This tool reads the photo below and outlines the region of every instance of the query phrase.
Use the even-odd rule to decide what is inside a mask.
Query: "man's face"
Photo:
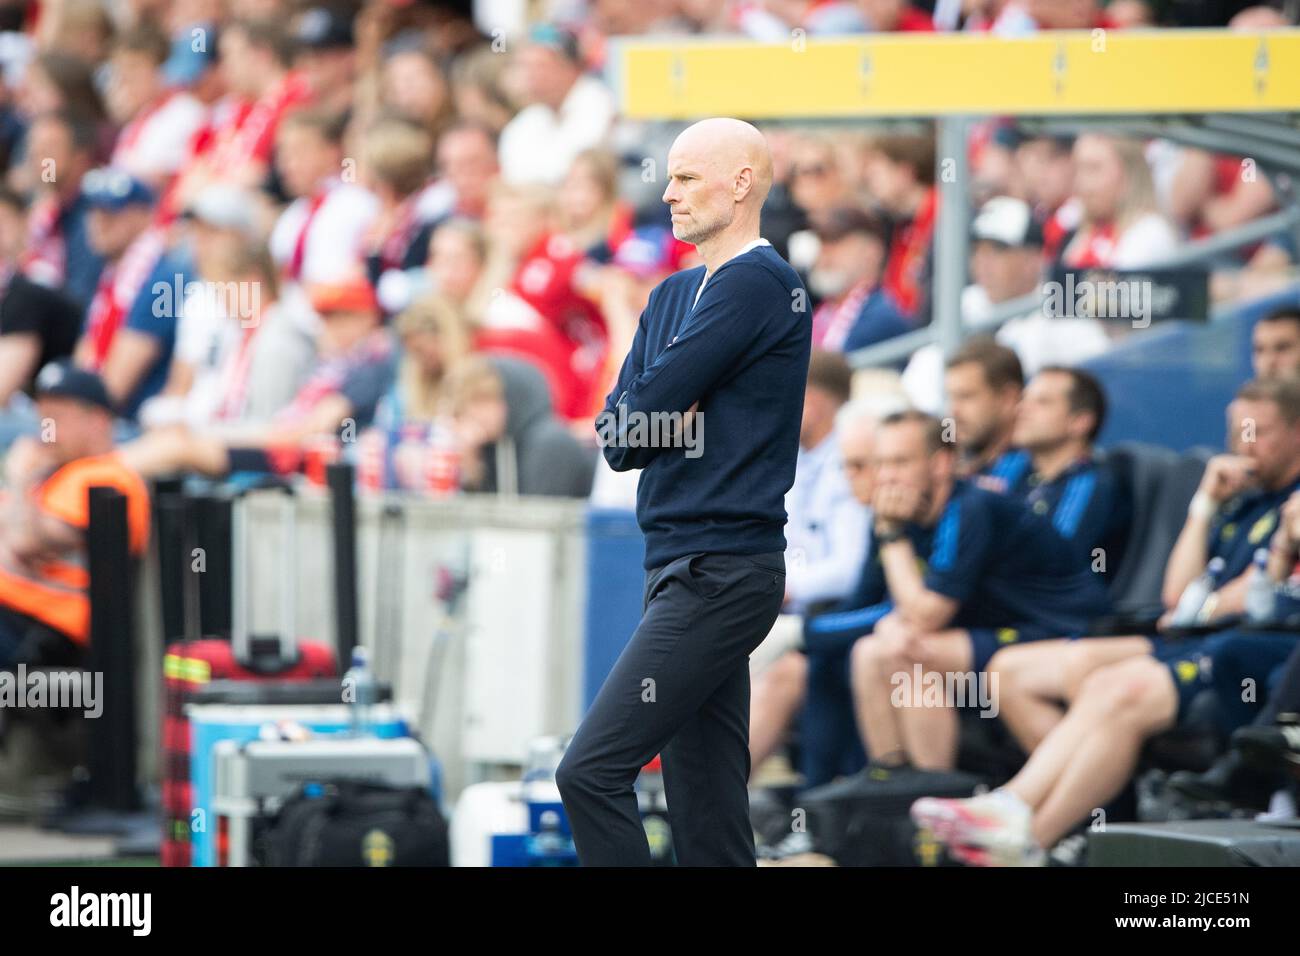
[[[875,487],[875,473],[873,465],[873,429],[869,424],[862,422],[854,422],[843,430],[840,440],[840,449],[844,471],[855,499],[863,505],[870,505]]]
[[[916,492],[922,504],[920,510],[924,510],[932,499],[939,476],[937,460],[940,456],[929,452],[923,427],[917,422],[903,422],[890,425],[882,425],[877,432],[872,456],[875,490],[892,486],[900,486]],[[911,518],[920,517],[919,512]]]
[[[84,169],[84,163],[74,163],[74,153],[71,134],[67,127],[55,120],[42,120],[33,124],[28,135],[27,161],[30,173],[35,177],[35,181],[43,185],[48,181],[47,171],[52,171],[55,177],[54,183],[49,183],[61,192],[65,186],[70,190],[75,187]]]
[[[1040,250],[1032,248],[1009,247],[997,242],[978,239],[973,246],[971,258],[972,275],[978,285],[984,289],[992,303],[999,303],[1032,293],[1038,284],[1039,256]]]
[[[145,54],[132,51],[120,51],[111,58],[110,79],[106,97],[109,110],[114,120],[120,123],[128,120],[153,99],[159,89],[158,72],[154,61]]]
[[[806,212],[816,212],[829,208],[842,197],[844,189],[841,171],[834,152],[823,144],[817,143],[797,144],[792,152],[790,172],[790,185],[791,197],[797,206]]]
[[[573,69],[559,52],[542,45],[533,44],[522,47],[517,54],[515,64],[520,90],[529,103],[540,103],[555,107],[562,103],[576,77]]]
[[[1077,139],[1074,152],[1074,191],[1090,219],[1104,221],[1112,219],[1117,213],[1124,186],[1124,173],[1118,154],[1107,140],[1099,136],[1085,135]]]
[[[319,98],[329,97],[351,84],[355,71],[355,53],[350,47],[305,50],[296,58],[295,65],[302,73],[315,96]]]
[[[734,220],[737,204],[734,198],[735,178],[733,171],[720,169],[718,163],[709,156],[698,136],[684,136],[678,138],[668,155],[668,184],[662,198],[670,206],[673,234],[681,241],[698,245],[725,229]]]
[[[321,181],[339,172],[341,165],[336,149],[326,142],[315,130],[290,123],[283,126],[278,135],[275,163],[287,191],[295,197],[309,196]]]
[[[812,291],[825,298],[836,298],[845,294],[860,282],[875,283],[879,281],[884,255],[884,245],[874,236],[864,233],[852,233],[835,240],[823,240],[810,282],[816,288]]]
[[[252,47],[241,30],[233,29],[221,33],[219,40],[219,64],[221,73],[227,88],[239,94],[248,95],[256,92],[257,86],[255,75],[256,65]]]
[[[87,237],[90,245],[96,253],[111,260],[121,256],[147,225],[151,213],[148,206],[135,204],[116,210],[99,207],[92,208],[87,217]]]
[[[86,456],[106,430],[111,428],[111,419],[105,411],[73,399],[61,396],[42,396],[36,402],[37,413],[42,425],[43,433],[53,437],[47,446],[52,456],[61,464]]]
[[[461,130],[449,133],[440,138],[437,151],[437,161],[441,176],[446,178],[453,188],[460,206],[471,211],[481,211],[486,201],[489,189],[498,174],[497,158],[491,144],[481,132],[473,130]]]
[[[1070,410],[1071,383],[1069,377],[1061,373],[1045,372],[1034,377],[1025,388],[1018,410],[1012,439],[1014,444],[1033,452],[1058,448],[1072,436],[1073,432],[1082,428]]]
[[[949,368],[944,376],[949,410],[956,429],[956,442],[961,449],[970,454],[978,454],[991,445],[1013,420],[1018,397],[1012,389],[996,390],[989,384],[981,367],[972,361]]]
[[[1300,375],[1300,317],[1293,320],[1271,321],[1260,321],[1255,325],[1252,337],[1252,361],[1254,376],[1260,379],[1284,378]]]
[[[1257,483],[1267,490],[1277,490],[1291,477],[1300,461],[1300,422],[1287,424],[1275,402],[1237,399],[1230,404],[1228,410],[1229,434],[1227,443],[1230,450],[1249,459],[1254,463]]]

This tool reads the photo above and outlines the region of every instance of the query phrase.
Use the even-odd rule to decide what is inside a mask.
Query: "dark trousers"
[[[806,788],[813,788],[830,782],[838,776],[855,774],[866,765],[867,757],[856,721],[850,674],[850,648],[835,648],[825,651],[807,653],[808,673],[804,707],[801,716],[801,755],[800,766]]]
[[[683,866],[721,865],[754,866],[755,854],[748,804],[749,748],[749,656],[771,630],[783,602],[785,573],[782,552],[754,555],[695,554],[680,558],[647,573],[642,621],[612,669],[562,759],[556,777],[582,865],[649,865],[651,861],[634,788],[640,769],[659,753],[676,860]]]

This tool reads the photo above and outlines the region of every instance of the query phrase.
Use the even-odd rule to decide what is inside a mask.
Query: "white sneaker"
[[[937,841],[945,844],[955,858],[971,866],[1045,866],[1046,855],[1031,837],[1032,808],[1010,791],[996,790],[990,793],[965,799],[921,798],[911,807],[911,817],[918,826],[928,829]]]

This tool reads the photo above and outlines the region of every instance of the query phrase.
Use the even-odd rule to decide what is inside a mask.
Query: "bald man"
[[[679,864],[753,866],[755,854],[748,804],[749,656],[770,630],[781,608],[785,589],[784,496],[793,483],[811,338],[807,296],[796,273],[759,234],[761,209],[772,182],[771,154],[759,130],[738,120],[715,118],[692,125],[678,137],[668,155],[666,191],[675,236],[696,246],[705,265],[670,276],[652,291],[616,384],[595,424],[607,459],[614,471],[640,469],[637,511],[646,546],[642,621],[603,685],[558,767],[557,781],[583,865],[648,865],[651,860],[634,787],[640,768],[660,753],[676,858]]]

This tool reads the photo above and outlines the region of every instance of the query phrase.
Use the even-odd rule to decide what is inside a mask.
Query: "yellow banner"
[[[795,34],[787,44],[710,40],[666,42],[637,39],[618,40],[612,52],[610,78],[616,87],[623,113],[634,118],[688,119],[719,115],[758,119],[873,117],[922,117],[960,114],[1027,115],[1096,115],[1300,111],[1300,29],[1246,33],[1211,30],[1093,31],[1046,32],[1024,39],[1001,39],[980,35],[881,35],[815,40]]]

